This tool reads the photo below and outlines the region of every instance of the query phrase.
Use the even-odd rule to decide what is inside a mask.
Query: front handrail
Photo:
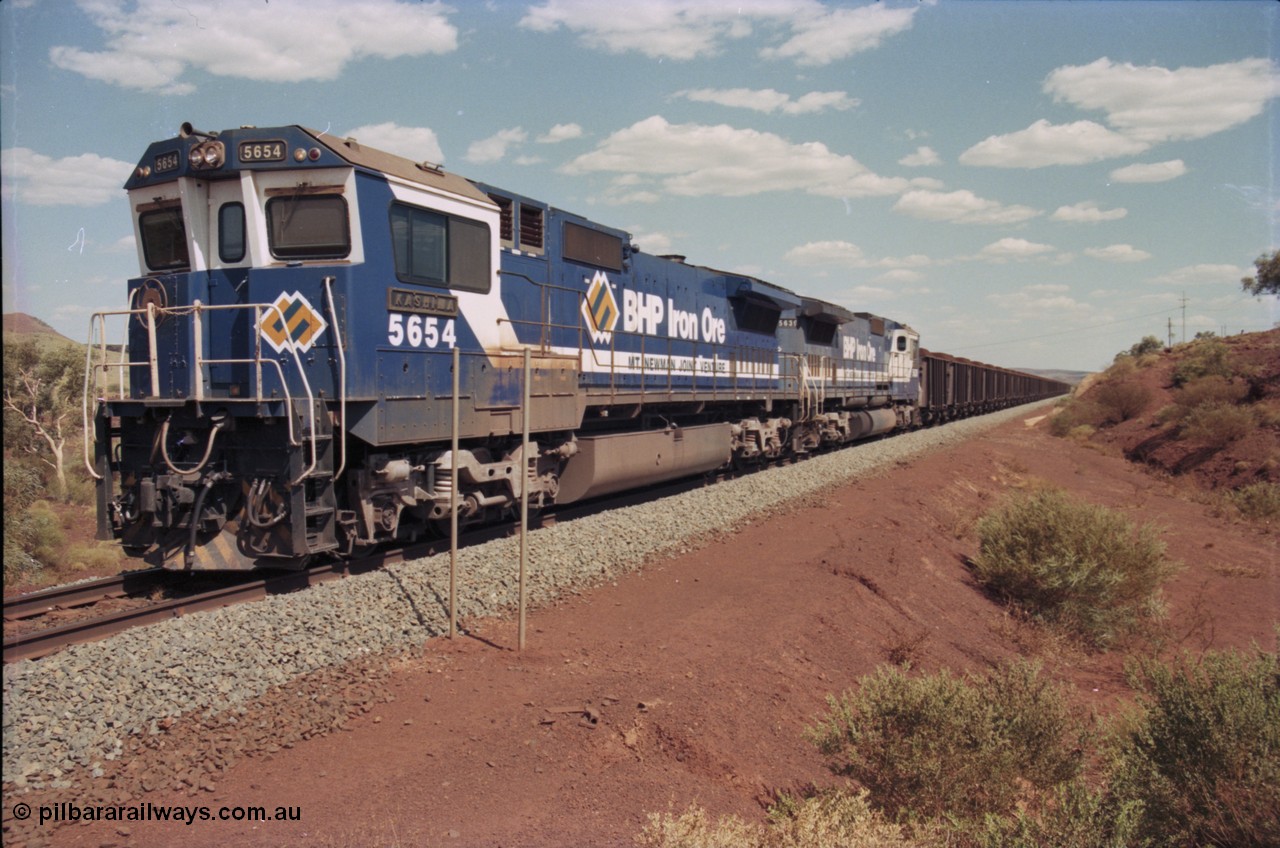
[[[293,400],[280,360],[263,356],[261,332],[255,333],[253,358],[208,358],[203,356],[203,313],[221,310],[250,309],[254,311],[255,327],[261,327],[264,315],[274,315],[284,324],[284,315],[275,303],[207,305],[197,300],[191,306],[160,308],[149,302],[145,308],[100,311],[91,314],[82,405],[82,419],[86,434],[83,451],[86,468],[95,481],[103,479],[91,461],[91,448],[96,441],[89,428],[91,389],[98,388],[97,371],[104,373],[118,368],[121,391],[118,400],[129,400],[124,395],[125,376],[130,367],[147,367],[151,375],[151,399],[161,398],[156,337],[156,320],[158,316],[170,317],[193,316],[193,344],[195,365],[193,369],[193,400],[204,400],[204,366],[216,364],[246,364],[255,367],[254,394],[242,400],[262,403],[280,399],[264,397],[262,371],[265,364],[275,368],[286,406],[290,411],[287,418],[289,444],[295,448],[301,445],[295,432],[292,412]],[[126,359],[127,344],[122,343],[119,362],[106,363],[107,317],[138,317],[146,323],[149,348],[146,360]],[[311,473],[318,463],[314,396],[296,342],[286,333],[286,348],[295,362],[307,400],[308,419],[310,426],[310,462],[306,470],[289,485],[295,485]],[[92,362],[96,338],[103,355],[103,363]],[[164,451],[163,459],[174,474],[193,473],[174,468]],[[106,400],[110,397],[105,394],[96,400]]]

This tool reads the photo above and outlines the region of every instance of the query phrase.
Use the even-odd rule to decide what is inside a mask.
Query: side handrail
[[[340,478],[345,468],[347,460],[346,423],[347,384],[345,352],[340,324],[338,320],[332,287],[335,277],[326,275],[323,279],[338,355],[340,375],[339,403],[340,461],[338,470],[334,474],[334,479]]]

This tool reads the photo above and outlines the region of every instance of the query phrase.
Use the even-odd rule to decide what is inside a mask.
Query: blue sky
[[[118,307],[137,262],[122,184],[149,142],[174,135],[183,120],[205,130],[298,123],[421,159],[629,230],[646,252],[686,254],[691,262],[756,275],[795,290],[911,323],[929,348],[1014,367],[1096,369],[1146,334],[1182,336],[1185,295],[1186,333],[1268,329],[1280,319],[1276,298],[1247,298],[1238,285],[1258,255],[1280,244],[1280,194],[1277,190],[1280,4],[1269,2],[820,2],[816,0],[546,0],[439,3],[380,0],[221,0],[217,3],[7,0],[0,4],[0,167],[3,182],[3,309],[33,313],[75,340],[87,337],[89,312]]]

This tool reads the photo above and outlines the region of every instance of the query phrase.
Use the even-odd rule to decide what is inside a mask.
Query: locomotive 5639
[[[643,253],[626,233],[520,195],[299,126],[201,132],[186,124],[175,138],[151,144],[126,184],[141,266],[122,310],[94,315],[90,343],[105,354],[108,341],[123,343],[119,354],[89,361],[85,406],[94,437],[85,459],[98,480],[99,535],[156,564],[189,570],[295,566],[316,554],[349,555],[365,547],[434,534],[450,517],[454,468],[460,522],[499,519],[527,492],[533,506],[561,503],[832,444],[1063,392],[1056,382],[920,351],[918,334],[905,324],[809,298],[756,278]],[[531,355],[530,403],[522,405],[524,352]],[[451,450],[456,401],[460,450]],[[453,394],[455,350],[460,391]]]

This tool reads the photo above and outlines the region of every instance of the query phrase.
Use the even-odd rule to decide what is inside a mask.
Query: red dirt
[[[1144,411],[1132,419],[1098,431],[1090,441],[1119,449],[1130,459],[1148,464],[1156,470],[1175,476],[1185,476],[1204,489],[1237,489],[1259,482],[1280,482],[1280,433],[1273,422],[1280,421],[1280,329],[1220,339],[1228,353],[1233,385],[1246,394],[1243,406],[1252,408],[1261,423],[1241,438],[1224,445],[1206,445],[1179,436],[1177,423],[1160,420],[1159,412],[1177,400],[1178,391],[1173,378],[1176,365],[1195,354],[1196,344],[1181,346],[1120,381],[1137,384],[1150,394]],[[1089,401],[1091,394],[1086,392],[1082,398]]]
[[[1275,530],[1219,519],[1175,486],[1113,456],[1014,421],[962,446],[897,466],[891,474],[850,484],[825,499],[758,523],[530,616],[529,651],[517,654],[512,620],[472,621],[469,636],[291,685],[240,717],[237,728],[187,720],[87,791],[29,796],[28,803],[105,797],[123,803],[297,806],[302,820],[290,823],[94,824],[24,832],[58,845],[249,846],[286,844],[508,846],[629,845],[650,812],[683,811],[690,803],[759,820],[773,792],[837,782],[803,733],[824,708],[825,695],[841,691],[892,657],[925,669],[977,669],[1021,653],[1039,656],[1050,674],[1074,684],[1082,702],[1110,710],[1131,696],[1121,671],[1125,653],[1088,655],[1013,620],[975,585],[963,562],[976,548],[971,522],[1006,491],[1047,482],[1162,527],[1170,556],[1186,565],[1167,587],[1170,621],[1156,640],[1129,646],[1132,651],[1273,647],[1280,610],[1280,567]],[[141,790],[148,768],[200,774],[189,788]],[[233,755],[222,749],[255,727],[259,735]]]

